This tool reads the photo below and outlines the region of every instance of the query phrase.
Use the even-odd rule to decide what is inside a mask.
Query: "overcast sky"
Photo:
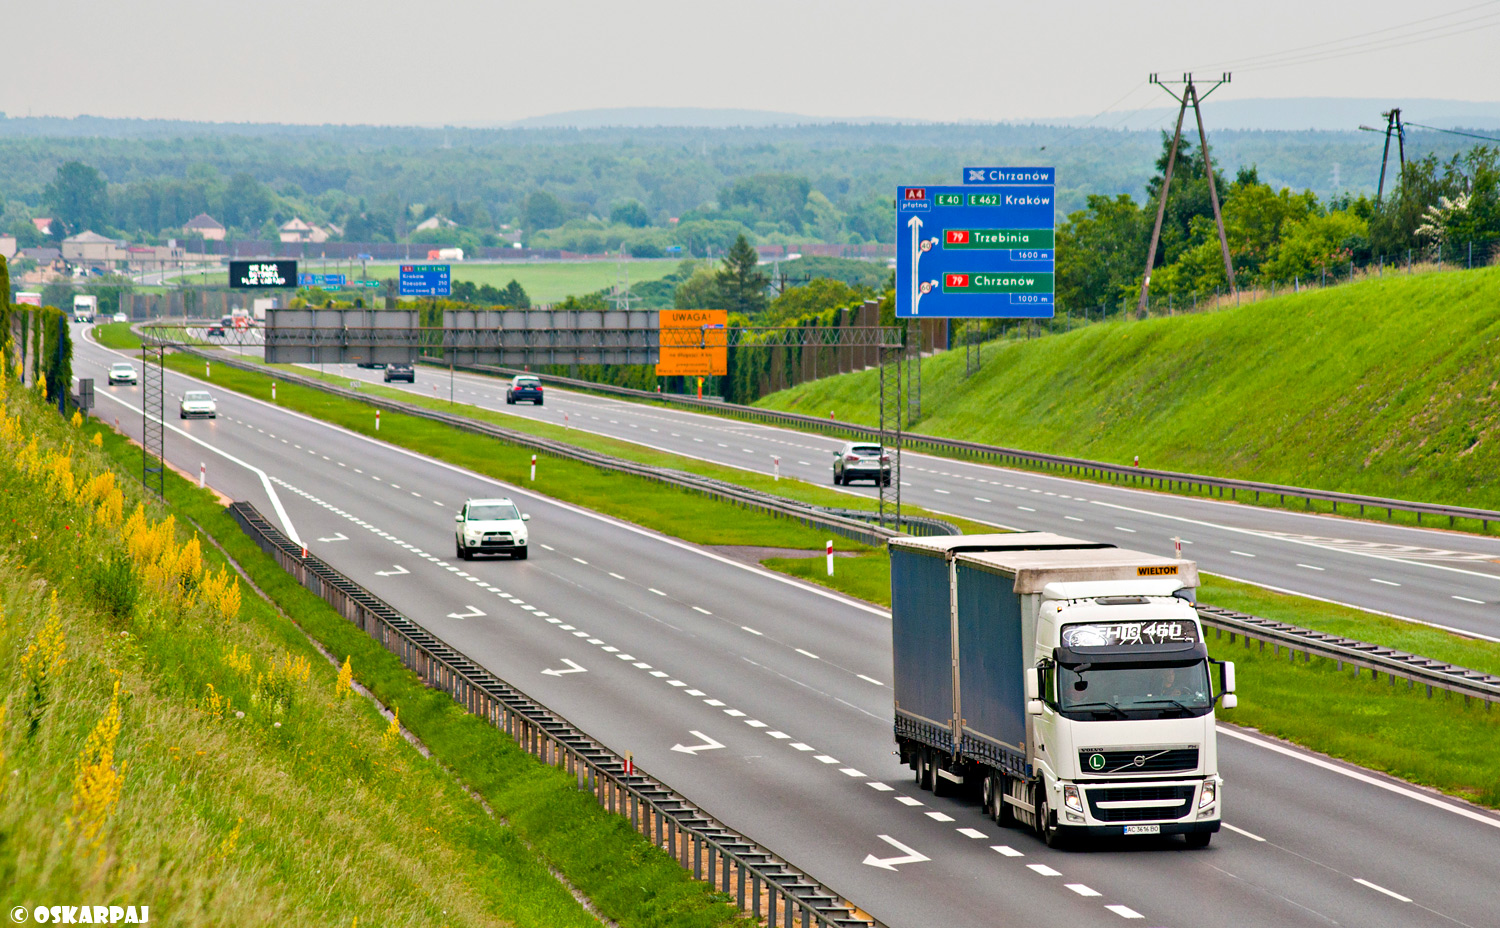
[[[1222,98],[1310,96],[1500,100],[1500,2],[1379,0],[880,0],[749,0],[739,3],[656,0],[393,2],[386,0],[252,0],[243,4],[208,0],[8,0],[0,10],[6,45],[0,111],[21,115],[140,117],[305,123],[490,124],[573,109],[648,106],[749,108],[838,117],[898,117],[940,120],[1000,120],[1119,113],[1170,102],[1144,81],[1149,72],[1235,73]],[[1299,50],[1307,64],[1249,58]],[[1355,46],[1368,53],[1328,57]]]

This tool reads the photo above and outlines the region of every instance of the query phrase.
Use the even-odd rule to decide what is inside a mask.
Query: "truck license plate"
[[[1160,824],[1146,824],[1144,825],[1128,825],[1124,826],[1124,833],[1126,836],[1135,835],[1153,835],[1160,834]]]

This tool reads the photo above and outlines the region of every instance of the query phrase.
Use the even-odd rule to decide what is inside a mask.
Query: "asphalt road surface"
[[[1205,851],[1174,843],[1123,842],[1086,852],[1052,852],[1028,833],[999,829],[972,804],[920,793],[892,754],[889,627],[882,611],[680,542],[236,394],[216,390],[220,419],[179,422],[171,413],[179,394],[202,383],[168,372],[167,460],[193,476],[205,462],[208,482],[227,497],[248,500],[335,567],[616,751],[633,750],[637,763],[722,820],[767,846],[893,927],[1011,925],[1310,926],[1494,925],[1500,817],[1236,730],[1222,729],[1219,764],[1227,782],[1225,829]],[[531,517],[532,559],[461,562],[451,557],[454,513],[466,497],[511,495]],[[103,387],[94,413],[138,437],[141,427],[138,387]],[[73,369],[100,382],[115,354],[80,338]],[[757,431],[708,420],[720,436]],[[582,414],[606,412],[600,401],[578,399]]]

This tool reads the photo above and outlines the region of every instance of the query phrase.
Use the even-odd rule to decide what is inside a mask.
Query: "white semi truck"
[[[1235,706],[1233,664],[1210,659],[1192,598],[1198,583],[1195,563],[1044,533],[1005,534],[892,539],[891,552],[895,727],[899,755],[923,789],[972,795],[999,824],[1032,827],[1052,847],[1076,838],[1182,834],[1190,846],[1205,847],[1219,828],[1225,789],[1217,767],[1214,705]]]
[[[72,316],[75,322],[84,323],[90,323],[95,320],[98,309],[98,299],[97,295],[77,294],[73,296]]]

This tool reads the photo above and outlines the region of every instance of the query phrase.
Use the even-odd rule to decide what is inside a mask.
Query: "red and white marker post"
[[[536,477],[537,461],[537,456],[534,452],[531,456],[530,475],[530,479],[533,483]]]
[[[774,471],[773,472],[775,481],[779,481],[779,456],[773,455],[772,454]]]
[[[200,473],[198,482],[198,486],[202,489],[205,485],[206,481],[206,463],[200,461]]]
[[[376,408],[375,413],[375,430],[378,431],[380,430],[380,410]]]
[[[1180,559],[1182,555],[1182,542],[1180,537],[1174,536],[1173,540],[1174,544],[1174,556]]]
[[[271,398],[274,403],[276,399],[276,383],[273,381],[271,385]]]
[[[635,772],[632,752],[627,751],[624,756],[624,775],[628,776],[632,776]]]
[[[833,541],[831,539],[826,542],[826,553],[827,575],[831,577],[834,573]]]
[[[205,360],[205,378],[207,379],[211,378],[211,360]]]
[[[569,415],[567,411],[563,413],[565,429],[570,429],[569,420]]]

